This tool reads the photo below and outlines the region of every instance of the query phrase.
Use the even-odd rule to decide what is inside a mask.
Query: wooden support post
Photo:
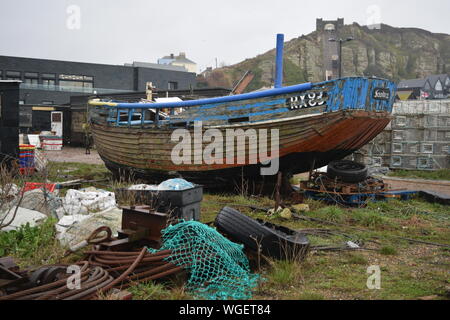
[[[309,177],[308,182],[311,182],[312,174],[313,171],[315,166],[316,159],[314,157],[309,173]]]
[[[282,173],[283,172],[279,171],[277,177],[276,189],[275,196],[275,212],[280,207],[281,203],[281,197],[280,190],[282,183]]]
[[[158,127],[159,123],[159,108],[156,108],[155,113],[155,126]]]

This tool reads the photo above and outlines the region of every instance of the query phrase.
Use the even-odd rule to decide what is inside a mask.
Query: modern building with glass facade
[[[21,80],[19,104],[43,104],[54,105],[69,104],[71,96],[123,92],[145,91],[146,82],[152,82],[155,87],[162,90],[171,89],[185,89],[194,88],[196,75],[179,67],[146,63],[135,63],[124,65],[112,65],[29,58],[5,56],[0,56],[0,80]]]

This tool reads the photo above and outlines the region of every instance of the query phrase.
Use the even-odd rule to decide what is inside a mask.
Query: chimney
[[[170,55],[171,60],[172,59],[174,59],[174,54],[172,52]]]

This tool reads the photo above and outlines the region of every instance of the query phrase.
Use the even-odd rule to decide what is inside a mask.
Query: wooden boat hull
[[[270,157],[273,161],[275,157],[270,147],[272,142],[270,132],[277,131],[279,135],[279,154],[279,169],[287,177],[326,165],[333,160],[341,159],[356,151],[373,139],[388,125],[395,95],[395,85],[386,80],[358,78],[350,78],[311,85],[306,89],[300,85],[285,93],[275,90],[273,95],[261,95],[254,99],[243,99],[228,97],[218,103],[214,100],[191,102],[192,107],[178,116],[159,122],[157,117],[147,121],[145,109],[157,105],[98,103],[90,109],[91,128],[98,151],[108,168],[118,175],[128,173],[152,183],[158,183],[168,178],[179,177],[208,187],[231,188],[245,179],[256,181],[274,180],[274,176],[261,176],[261,166],[257,142],[263,138],[262,131],[266,130]],[[201,138],[211,128],[225,138],[230,130],[244,137],[244,147],[239,151],[235,148],[231,155],[233,161],[228,162],[223,151],[221,160],[211,164],[202,160],[203,151],[212,142]],[[177,128],[181,128],[197,141],[196,134],[200,133],[200,148],[193,143],[189,145],[189,161],[181,163],[173,162],[173,150],[179,143],[172,135]],[[131,121],[136,112],[141,114],[141,121]],[[192,124],[199,121],[203,122],[201,129],[197,129]],[[241,152],[245,153],[245,162],[238,161]],[[123,121],[121,114],[126,110],[128,121]],[[253,133],[257,140],[251,139],[247,132]],[[224,138],[221,144],[226,151],[227,146]]]
[[[159,130],[154,132],[144,129],[138,129],[128,128],[125,133],[122,128],[112,127],[107,127],[93,124],[92,129],[96,145],[100,155],[108,168],[115,173],[131,171],[136,178],[140,178],[153,183],[157,183],[167,178],[182,177],[188,180],[205,185],[233,184],[244,176],[247,179],[261,179],[260,173],[261,165],[208,165],[204,164],[196,165],[174,165],[168,157],[165,161],[161,161],[160,154],[152,152],[156,150],[172,150],[176,143],[170,141],[171,129],[164,133]],[[369,112],[356,110],[332,113],[292,121],[292,123],[282,122],[286,128],[282,132],[291,132],[293,127],[298,129],[291,134],[280,134],[280,170],[289,175],[301,173],[309,171],[314,164],[315,168],[321,167],[336,159],[341,159],[355,152],[374,138],[387,126],[390,121],[389,113],[383,112]],[[132,140],[136,141],[136,137],[140,137],[138,142],[131,144]],[[292,135],[299,135],[296,139],[292,139]],[[152,145],[147,141],[152,141],[158,145]],[[260,124],[267,128],[268,125]]]

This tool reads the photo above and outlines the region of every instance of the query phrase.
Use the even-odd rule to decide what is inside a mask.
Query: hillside
[[[396,28],[383,24],[380,30],[373,30],[355,23],[343,27],[340,32],[341,37],[354,37],[354,41],[346,43],[343,47],[343,76],[376,76],[396,80],[422,77],[431,74],[450,72],[450,35],[433,33],[421,29],[411,28]],[[322,56],[322,41],[320,32],[316,32],[293,39],[285,43],[284,68],[284,85],[290,85],[302,82],[324,80]],[[249,91],[273,84],[275,48],[265,53],[231,66],[216,69],[199,78],[200,85],[231,87],[240,79],[247,70],[251,70],[255,74],[255,78],[247,89]]]

